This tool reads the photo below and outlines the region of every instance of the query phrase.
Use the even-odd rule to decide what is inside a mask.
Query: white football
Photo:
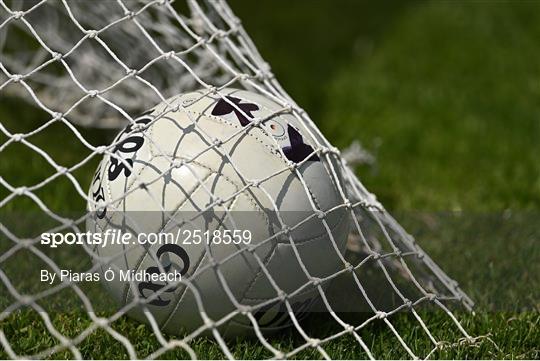
[[[104,282],[106,289],[120,305],[131,305],[129,315],[146,323],[150,313],[164,332],[176,334],[193,331],[202,326],[217,327],[222,335],[231,336],[248,333],[254,326],[244,312],[252,312],[260,330],[267,332],[277,330],[290,324],[282,298],[286,294],[298,318],[305,314],[328,282],[317,282],[344,267],[342,259],[350,224],[350,210],[345,207],[346,200],[340,191],[336,163],[321,148],[322,142],[288,109],[268,98],[249,91],[228,88],[209,95],[202,90],[173,97],[146,113],[118,135],[117,144],[101,162],[90,189],[88,206],[91,216],[87,223],[88,231],[104,233],[108,230],[120,230],[135,235],[156,233],[181,235],[173,244],[112,244],[94,247],[101,272],[111,269],[117,274],[114,280]],[[142,271],[156,274],[176,271],[182,274],[181,283],[121,281],[119,271]],[[236,241],[225,242],[224,230],[228,230]]]

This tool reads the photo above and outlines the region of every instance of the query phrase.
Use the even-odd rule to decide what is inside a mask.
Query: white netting
[[[304,111],[283,90],[224,0],[181,3],[170,1],[0,1],[0,101],[18,109],[0,114],[0,162],[13,163],[27,151],[42,162],[49,171],[44,178],[0,173],[0,215],[0,272],[1,286],[0,343],[7,356],[45,357],[67,350],[78,358],[93,354],[80,350],[88,338],[106,336],[121,344],[130,358],[145,357],[156,358],[171,350],[184,349],[186,357],[197,357],[194,347],[202,336],[211,338],[224,357],[233,358],[237,343],[221,334],[228,321],[243,316],[252,329],[252,347],[262,349],[271,357],[292,357],[308,349],[316,350],[321,357],[330,358],[325,346],[348,336],[364,353],[358,357],[376,357],[373,341],[367,343],[362,332],[376,322],[397,341],[393,347],[404,349],[406,357],[417,357],[413,342],[404,338],[391,319],[403,310],[411,317],[416,340],[427,340],[429,352],[417,356],[426,357],[436,350],[470,337],[448,307],[453,302],[470,309],[472,302],[450,278],[441,270],[363,186],[335,147],[331,146]],[[224,198],[205,186],[208,179],[193,173],[195,183],[206,191],[206,210],[219,207],[249,192],[267,192],[263,183],[288,171],[300,182],[313,207],[307,218],[318,219],[328,233],[329,251],[339,262],[339,269],[331,274],[313,276],[294,232],[302,221],[260,241],[261,246],[283,236],[296,258],[306,282],[285,292],[254,247],[246,247],[219,259],[208,249],[205,268],[214,268],[226,299],[237,308],[216,320],[204,311],[210,302],[196,286],[198,273],[189,273],[180,281],[159,289],[153,298],[135,297],[112,312],[110,308],[98,309],[95,293],[72,281],[37,286],[27,284],[13,265],[30,264],[57,272],[66,267],[87,266],[89,271],[114,263],[122,254],[104,258],[98,249],[86,246],[46,249],[39,243],[41,232],[84,231],[86,221],[94,215],[83,212],[86,202],[97,207],[96,198],[87,195],[97,163],[105,156],[132,171],[136,166],[118,157],[117,150],[126,144],[121,136],[108,144],[93,141],[94,128],[119,128],[130,125],[125,135],[139,135],[149,142],[156,142],[134,125],[145,119],[144,126],[152,127],[172,113],[185,111],[189,104],[170,97],[195,91],[199,99],[221,100],[238,116],[250,121],[231,136],[216,140],[197,120],[186,119],[209,145],[200,154],[211,152],[222,155],[236,172],[239,182],[245,184]],[[285,162],[282,169],[260,179],[245,175],[245,166],[236,163],[227,144],[251,132],[266,132],[265,123],[279,116],[288,116],[314,145],[309,154],[294,162]],[[137,339],[118,325],[129,311],[158,298],[180,284],[193,293],[201,319],[201,327],[173,336],[162,330],[163,322],[147,309],[144,313],[158,347],[142,351]],[[219,271],[236,257],[251,257],[266,277],[274,295],[259,302],[242,303],[227,282],[227,273]],[[320,159],[341,201],[332,208],[321,209],[302,173],[312,157]],[[274,335],[261,331],[259,311],[277,302],[288,315],[296,342],[288,345],[273,342]],[[230,97],[230,88],[243,89],[270,100],[279,107],[261,119],[253,116]],[[328,316],[319,322],[332,325],[321,336],[319,327],[305,322],[291,300],[311,288],[318,296],[316,317]],[[198,166],[198,156],[177,159],[162,151],[166,166],[151,180],[134,171],[133,178],[153,200],[151,185],[180,167]],[[422,315],[424,305],[432,305],[450,321],[445,327],[456,329],[456,339],[439,339]],[[351,219],[351,229],[345,253],[331,227],[333,214],[339,211]],[[80,154],[68,156],[38,140],[61,127],[63,136],[51,142],[77,143]],[[58,307],[80,307],[86,319],[79,320],[75,331],[63,326]],[[39,346],[18,343],[21,331],[34,326],[53,341]],[[37,113],[32,128],[18,132],[16,115],[20,112]],[[137,190],[128,187],[123,194],[99,206],[115,208]],[[83,214],[65,214],[61,202],[51,202],[50,192],[57,192],[55,200],[69,199],[69,211]],[[75,295],[63,304],[55,297],[68,291]],[[160,110],[139,118],[142,113],[162,103]],[[347,317],[351,312],[363,314],[362,320]],[[166,217],[176,223],[169,211],[161,207]],[[276,142],[276,154],[286,157]],[[26,103],[13,101],[14,97],[25,99]],[[36,222],[20,220],[31,216]],[[68,261],[74,253],[78,261]],[[157,266],[164,271],[157,256]]]

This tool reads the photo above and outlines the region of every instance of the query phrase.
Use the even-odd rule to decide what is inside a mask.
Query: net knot
[[[238,310],[241,315],[246,316],[251,312],[252,308],[251,306],[247,305],[238,305]]]
[[[31,296],[27,295],[21,295],[19,299],[19,302],[23,305],[30,305],[33,301]]]
[[[262,119],[260,118],[255,118],[257,119],[253,119],[250,123],[252,127],[259,127],[262,122]]]
[[[287,236],[289,236],[291,231],[290,227],[286,225],[282,228],[282,233]]]
[[[96,37],[97,37],[98,33],[96,30],[90,30],[86,31],[86,33],[88,37],[88,38],[93,39]]]
[[[376,313],[376,317],[379,319],[385,319],[387,317],[387,313],[383,311],[377,311]]]
[[[216,269],[219,267],[219,262],[218,262],[212,257],[210,257],[209,264],[211,268]]]
[[[18,83],[23,77],[22,75],[18,74],[15,74],[11,75],[11,78],[14,83]]]
[[[210,43],[210,39],[208,37],[204,36],[199,36],[201,37],[196,38],[197,42],[201,45],[205,45],[209,43]]]
[[[90,90],[88,93],[89,97],[91,98],[95,98],[99,93],[99,91],[97,90]]]
[[[441,341],[437,341],[435,347],[440,350],[445,348],[446,346],[447,348],[448,343],[449,342]]]
[[[294,162],[290,161],[287,162],[289,170],[293,172],[297,169],[298,165]]]
[[[24,12],[22,11],[14,11],[12,14],[13,19],[18,20],[20,19],[24,16]]]
[[[325,155],[331,152],[331,150],[327,147],[323,146],[319,148],[319,151],[321,155]]]
[[[168,60],[169,59],[175,56],[175,52],[172,50],[168,52],[163,54],[163,57]]]
[[[228,36],[228,33],[225,31],[221,29],[220,29],[215,32],[215,36],[218,38],[224,38]]]
[[[184,159],[174,159],[172,162],[172,167],[175,168],[179,168],[185,165],[185,163]]]
[[[132,77],[136,76],[138,73],[139,72],[135,69],[130,69],[126,70],[126,75]]]
[[[218,138],[214,138],[213,142],[212,142],[214,146],[219,147],[222,145],[223,145],[223,141],[222,140]]]
[[[107,318],[99,317],[95,320],[95,324],[99,327],[103,327],[107,326],[108,322]]]
[[[62,59],[63,55],[59,52],[56,52],[52,53],[52,56],[53,60],[58,61]]]
[[[477,342],[477,338],[473,337],[469,335],[468,335],[464,338],[466,343],[471,344],[475,344]]]
[[[12,136],[12,140],[15,142],[19,142],[24,138],[23,135],[24,134],[18,133],[17,134],[13,134]]]
[[[34,240],[30,239],[21,239],[21,244],[24,248],[28,248],[32,246],[35,243]]]

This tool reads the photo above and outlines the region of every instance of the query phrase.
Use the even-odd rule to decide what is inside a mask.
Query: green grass
[[[389,207],[403,209],[499,211],[507,208],[538,209],[540,204],[540,163],[536,160],[540,150],[539,94],[540,65],[530,60],[540,55],[540,49],[533,40],[540,34],[536,3],[521,2],[514,4],[480,2],[459,7],[442,1],[431,4],[411,9],[392,26],[384,40],[370,55],[356,58],[336,76],[330,87],[327,107],[321,122],[322,130],[342,147],[357,137],[369,148],[378,147],[376,151],[379,161],[377,172],[363,174],[364,183]]]
[[[363,182],[433,257],[477,302],[476,315],[457,310],[457,316],[471,336],[490,335],[475,347],[459,345],[434,353],[434,358],[540,358],[540,252],[538,248],[540,204],[540,120],[540,2],[410,2],[306,1],[260,2],[230,1],[233,8],[286,89],[303,106],[335,145],[343,148],[356,138],[378,158],[375,167],[362,166],[357,171]],[[15,351],[31,354],[55,344],[36,313],[23,310],[0,325]],[[52,167],[20,146],[7,149],[1,156],[0,175],[15,185],[34,184],[53,173]],[[77,142],[63,125],[55,125],[55,129],[28,139],[49,152],[63,167],[73,165],[89,152]],[[377,358],[404,358],[408,356],[386,326],[374,322],[360,333]],[[52,209],[67,213],[80,211],[84,204],[67,179],[60,179],[38,195]],[[103,358],[127,358],[125,348],[102,330],[91,335],[78,347],[84,357]],[[141,358],[160,347],[150,328],[124,317],[112,326],[132,341]],[[38,113],[19,111],[26,106],[14,100],[0,99],[0,120],[14,132],[29,131],[41,119]],[[409,315],[401,313],[390,319],[405,341],[421,356],[432,348]],[[74,337],[90,324],[84,313],[75,309],[70,313],[53,313],[53,323],[68,337]],[[349,359],[366,357],[358,343],[346,336],[323,346],[331,357]],[[454,339],[458,337],[448,318],[438,312],[424,312],[421,317],[440,339]],[[256,340],[239,340],[228,343],[237,358],[260,358],[272,356]],[[223,358],[217,343],[202,337],[191,344],[200,358]],[[304,342],[297,333],[290,330],[270,340],[279,349],[290,350]],[[16,210],[37,211],[31,202],[20,198],[0,210],[1,219],[17,217]],[[326,335],[336,327],[313,316],[305,325],[314,334]],[[111,134],[96,130],[84,130],[84,135],[93,144],[108,144]],[[86,188],[98,158],[75,174]],[[319,358],[317,351],[309,349],[298,354],[296,358]],[[161,357],[170,358],[188,356],[177,349]],[[15,224],[19,232],[32,231],[27,223]],[[0,288],[0,307],[6,302],[4,288]],[[68,351],[53,356],[66,359],[72,356]],[[10,245],[2,238],[0,254]],[[10,192],[0,189],[0,199]],[[0,348],[0,359],[7,355]]]

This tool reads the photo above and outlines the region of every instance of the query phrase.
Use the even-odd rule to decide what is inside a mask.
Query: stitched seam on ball
[[[325,232],[319,235],[314,236],[304,240],[295,240],[293,241],[295,245],[303,245],[320,239],[325,237],[329,237],[328,230],[327,232],[325,227]],[[348,216],[348,213],[345,217],[340,217],[340,219],[333,227],[329,227],[331,232],[335,230],[344,223]],[[289,245],[290,245],[290,241],[278,241],[278,244]]]
[[[217,172],[209,167],[201,163],[196,161],[191,162],[195,164],[206,169],[211,172],[200,182],[197,185],[189,194],[192,194],[199,190],[202,186],[212,175],[216,174],[222,177],[232,185],[233,185],[238,192],[238,185],[230,178],[222,174]],[[136,269],[138,269],[148,254],[148,250],[146,250],[136,263]],[[124,304],[126,303],[128,298],[129,292],[129,284],[124,287],[123,296]],[[188,197],[176,207],[171,211],[174,213],[187,202],[189,201],[189,197]],[[267,225],[269,226],[269,221],[262,211],[262,213]],[[171,218],[160,230],[164,228],[172,222]],[[148,166],[143,166],[139,174],[144,170]],[[252,202],[253,205],[260,210],[256,203]],[[163,155],[159,155],[149,160],[150,161]],[[251,201],[251,196],[247,198]],[[235,198],[239,197],[237,195]]]
[[[231,326],[239,326],[243,328],[249,329],[253,328],[252,327],[251,323],[247,324],[242,323],[233,318],[228,322],[223,334],[225,335]],[[268,299],[262,298],[243,298],[242,301],[250,301],[261,302],[268,301]],[[271,327],[259,327],[267,331],[284,329],[289,326],[285,326]],[[294,297],[303,297],[310,293],[316,293],[317,289],[310,289],[312,290],[305,291]]]
[[[166,327],[169,322],[176,313],[178,310],[186,294],[188,287],[186,286],[182,292],[176,297],[173,299],[175,305],[174,307],[168,315],[162,325],[160,325],[160,330],[161,330]],[[205,248],[203,253],[202,251],[201,256],[197,264],[197,266],[190,277],[191,278],[199,271],[203,264],[203,260],[207,257],[208,253],[207,254],[207,249]]]
[[[196,187],[191,191],[189,193],[185,200],[181,202],[176,206],[174,207],[172,211],[173,215],[184,205],[189,201],[191,196],[200,189],[203,185],[212,175],[217,174],[216,172],[211,170],[212,169],[205,168],[211,172],[202,179],[197,179],[199,180]],[[160,228],[160,232],[166,227],[173,221],[172,217],[170,217],[168,221],[164,224],[162,228]],[[194,163],[200,166],[202,165],[195,163]],[[160,157],[161,156],[157,156],[156,158]]]
[[[315,238],[300,242],[294,242],[295,245],[304,245],[316,240],[320,239],[326,236],[328,236],[328,233],[327,233],[320,235],[315,237]],[[249,288],[248,288],[244,294],[247,294],[250,290],[251,292],[251,288],[256,280],[257,280],[259,276],[262,271],[262,268],[254,277]],[[282,242],[278,242],[274,247],[272,250],[272,257],[274,253],[279,244],[285,245],[289,245],[290,247],[290,242],[288,243]],[[330,230],[332,231],[339,227],[343,222],[346,217],[341,217],[341,220]],[[268,257],[266,257],[264,262],[262,263],[266,266],[264,267],[268,266],[267,261],[269,261]],[[244,296],[241,300],[245,300]]]
[[[259,277],[263,271],[262,267],[259,266],[259,268],[257,272],[256,272],[241,296],[240,301],[241,302],[245,299],[245,295],[250,291],[254,285],[254,284],[259,278]],[[262,261],[263,264],[266,268],[268,264],[267,262],[272,258],[275,253],[278,246],[278,244],[274,244],[271,250],[268,254]]]
[[[179,297],[175,299],[176,306],[174,308],[168,316],[165,322],[160,327],[160,329],[163,329],[178,310],[187,290],[187,286]],[[246,289],[241,296],[239,300],[243,299],[245,294],[250,290],[252,286],[254,281],[258,278],[258,275],[262,272],[262,268],[259,266],[257,271],[254,275],[252,279],[247,286]],[[264,265],[267,259],[273,255],[277,245],[274,245],[267,256],[262,260]],[[253,205],[258,208],[264,219],[268,227],[269,226],[269,222],[266,216],[255,203]],[[202,265],[203,264],[199,264],[196,269],[190,277],[192,278],[197,272]],[[207,255],[206,249],[202,257]],[[235,202],[240,195],[240,194],[235,197]],[[240,253],[235,256],[236,257],[240,257]],[[236,184],[231,181],[232,184],[236,186]],[[251,199],[251,196],[246,198]],[[250,252],[245,249],[246,251]]]
[[[182,292],[182,293],[177,296],[179,297],[175,297],[174,301],[176,306],[171,311],[162,325],[160,325],[160,330],[163,330],[178,310],[186,294],[188,287],[186,286]],[[208,253],[206,249],[205,249],[197,266],[190,278],[194,277],[195,274],[199,271],[202,266],[202,262],[205,257],[208,258]],[[236,196],[235,199],[237,198]]]
[[[149,251],[149,249],[147,249],[141,256],[137,262],[136,265],[135,270],[138,270],[148,255]],[[124,294],[122,298],[124,299],[124,304],[128,303],[127,302],[129,291],[129,284],[127,284],[124,288]],[[182,203],[180,204],[174,212],[175,212],[184,204],[189,200],[187,199]],[[195,188],[193,192],[197,190],[201,185],[200,185],[196,188]],[[163,229],[162,227],[160,230]]]
[[[265,144],[264,140],[256,135],[253,134],[248,130],[255,129],[252,126],[251,129],[248,129],[245,127],[239,126],[221,117],[215,116],[210,114],[206,114],[196,111],[190,110],[186,110],[185,112],[200,116],[206,117],[217,121],[221,123],[232,127],[236,129],[247,129],[246,131],[240,133],[236,132],[233,137],[229,136],[226,138],[228,138],[226,142],[231,142],[234,137],[243,136],[248,136],[254,139],[258,142],[265,148],[270,151],[270,154],[277,156],[286,166],[287,163],[281,154],[277,149],[278,148]]]
[[[154,142],[151,140],[153,140],[154,130],[155,125],[159,122],[162,118],[158,119],[154,119],[153,123],[151,125],[148,129],[149,145],[149,154],[153,157],[155,156],[154,151]],[[153,114],[153,113],[154,112],[150,113]]]
[[[234,204],[237,200],[239,196],[246,193],[247,189],[239,193],[238,194],[239,189],[244,188],[244,186],[240,186],[231,178],[211,168],[203,163],[197,161],[193,161],[189,163],[192,163],[196,165],[209,171],[210,172],[198,185],[190,194],[194,193],[204,183],[213,175],[217,175],[226,181],[235,188],[235,194],[229,207],[229,209],[232,209]],[[247,196],[248,201],[259,211],[260,211],[264,218],[267,226],[270,226],[269,220],[261,209],[256,202],[253,201],[252,197]],[[183,206],[188,199],[187,199],[172,211],[175,212],[182,206]],[[172,220],[170,219],[163,228],[169,224]],[[155,158],[161,157],[160,155]]]
[[[174,306],[170,313],[167,316],[159,327],[161,331],[166,327],[168,323],[176,313],[189,287],[186,284],[183,289],[178,296],[171,300],[172,305]],[[193,275],[200,269],[207,254],[205,250],[201,255],[196,264],[195,270],[193,271]]]
[[[221,173],[217,172],[208,166],[204,164],[199,162],[193,161],[193,163],[203,168],[207,169],[210,173],[203,181],[199,183],[198,187],[191,192],[191,194],[195,193],[212,175],[217,175],[223,178],[231,185],[235,188],[236,192],[240,189],[238,185],[234,180],[228,177]],[[164,322],[160,327],[160,329],[164,328],[177,311],[179,306],[185,296],[186,290],[187,292],[187,287],[185,287],[181,294],[174,298],[174,301],[176,305],[171,311]],[[265,214],[257,204],[253,202],[252,197],[248,196],[247,195],[247,199],[262,216],[268,228],[270,225],[269,221]],[[234,196],[232,203],[234,204],[236,201],[244,192],[242,192]],[[197,267],[193,272],[190,278],[194,276],[201,266],[199,263]],[[176,208],[175,212],[188,200],[186,199],[180,206]],[[206,249],[202,254],[202,258],[207,255]],[[171,219],[167,223],[162,229],[166,227],[170,223]],[[233,204],[228,208],[233,208]],[[236,257],[240,257],[239,253]],[[261,271],[259,266],[259,272]],[[250,286],[248,284],[248,289]]]
[[[167,111],[158,118],[154,122],[149,129],[149,152],[152,158],[162,156],[167,156],[177,158],[176,154],[172,153],[169,155],[165,152],[160,151],[155,144],[156,142],[153,137],[154,135],[154,127],[159,123],[157,122],[166,120],[178,124],[177,120],[168,115],[173,115],[178,112]],[[179,128],[181,129],[183,134],[185,134],[183,128]]]
[[[177,311],[181,303],[185,296],[187,290],[187,286],[178,298],[175,298],[176,305],[173,310],[169,313],[165,322],[160,327],[160,329],[164,328],[173,316]],[[196,269],[190,277],[191,279],[197,272],[203,264],[199,264]],[[263,271],[259,266],[259,271],[255,274],[253,279],[256,279],[258,274]],[[249,290],[252,286],[252,280],[248,285],[246,289]],[[270,252],[270,257],[273,252],[276,246],[274,246]],[[203,259],[207,254],[206,249],[203,255]],[[268,225],[268,221],[264,214],[263,215],[264,218]],[[243,299],[243,295],[248,291],[245,291],[242,295],[240,299]],[[240,257],[240,253],[234,257]],[[235,199],[239,198],[237,196]],[[263,263],[264,265],[264,260]]]
[[[319,201],[315,195],[309,184],[304,180],[304,181],[300,183],[305,186],[307,190],[308,196],[311,196],[311,198],[319,210],[321,210],[321,206]],[[301,244],[308,243],[324,236],[328,236],[328,232],[326,232],[326,233],[319,236],[316,236],[316,238],[312,238],[301,241],[295,241],[295,244]],[[340,217],[340,219],[333,227],[329,227],[331,231],[335,230],[342,223],[346,217]],[[326,172],[328,177],[331,179],[334,178],[327,172]],[[285,242],[277,242],[279,243],[286,244]]]
[[[246,135],[254,139],[259,143],[265,148],[270,151],[270,154],[276,156],[283,161],[284,164],[287,165],[287,163],[277,148],[266,144],[260,137],[251,133],[248,128],[248,130],[240,133],[236,133],[233,137],[227,140],[227,142],[231,142],[234,137],[243,136],[241,135],[247,136]],[[209,114],[202,113],[198,111],[184,109],[178,112],[183,113],[189,113],[198,117],[206,117],[217,121],[225,125],[231,126],[236,129],[247,129],[237,125],[220,117]],[[152,139],[153,133],[153,128],[158,120],[165,119],[164,115],[163,117],[159,119],[149,128],[150,132],[150,139]],[[158,151],[154,148],[153,142],[150,142],[150,153],[154,156],[154,151]],[[197,122],[193,122],[188,116],[188,120],[190,121],[190,126],[193,125],[197,127]],[[202,138],[206,141],[211,141],[210,139],[206,139],[206,134],[203,134]],[[206,152],[214,147],[210,146],[206,148]],[[170,120],[175,120],[172,118],[166,118]],[[270,135],[264,134],[268,137],[272,137]],[[160,153],[161,155],[165,155],[167,153]],[[171,112],[172,116],[175,112]]]
[[[135,270],[138,270],[140,266],[145,259],[149,252],[149,248],[144,252],[136,263],[136,267]],[[123,299],[125,305],[127,302],[129,292],[129,288],[130,284],[127,284],[124,288],[122,300]],[[175,213],[181,207],[189,200],[188,196],[184,201],[179,204],[172,212]],[[202,183],[211,175],[208,175],[208,176],[204,181],[199,183],[194,189],[191,193],[193,193],[197,191],[201,186],[202,188]],[[164,228],[160,228],[160,230],[162,229]],[[143,167],[144,168],[147,166]]]
[[[343,189],[344,191],[346,187],[342,184],[341,183],[338,175],[339,169],[337,168],[342,167],[340,163],[333,164],[332,162],[332,158],[329,156],[324,156],[328,158],[326,158],[324,164],[325,171],[330,179],[331,182],[333,186],[335,192],[337,196],[341,197],[341,193],[338,186],[338,182],[340,183],[342,191]],[[330,170],[330,168],[333,168],[336,175],[334,178],[334,176]]]
[[[288,167],[288,163],[282,155],[276,148],[277,144],[274,146],[270,146],[264,143],[263,139],[255,135],[251,133],[253,132],[246,131],[244,132],[235,134],[233,138],[227,139],[229,143],[234,137],[241,136],[248,136],[255,140],[259,143],[266,149],[270,151],[270,155],[277,156],[282,162],[285,167]],[[221,117],[216,116],[202,112],[191,110],[185,109],[180,112],[189,113],[199,117],[206,117],[212,119],[225,125],[231,126],[236,129],[246,129],[229,121],[228,121]],[[163,154],[160,156],[176,156],[173,154]],[[153,131],[153,127],[158,123],[156,121],[150,129]],[[289,172],[296,177],[299,176],[293,172]],[[188,162],[196,163],[196,160],[192,160]],[[196,125],[196,122],[191,122],[191,124]],[[269,109],[261,105],[264,108],[270,111]],[[271,135],[266,135],[267,137],[271,137]],[[243,175],[240,176],[244,179]],[[150,145],[152,148],[152,143]]]
[[[309,138],[310,142],[309,145],[314,147],[313,149],[315,150],[321,146],[316,138],[310,134],[309,135],[309,130],[304,124],[303,127],[299,124],[295,124],[293,125],[297,125],[301,132],[308,132],[308,134],[304,134],[301,136]],[[266,120],[269,120],[280,117],[278,116],[280,115],[276,115],[276,110],[271,109],[265,105],[261,104],[262,103],[257,103],[261,108],[266,110],[275,115],[271,118],[267,118]],[[297,120],[292,113],[285,113],[286,115],[290,115],[295,121],[296,122]],[[280,107],[280,105],[276,103],[275,102],[276,106]],[[282,159],[281,153],[277,152],[280,156]],[[266,135],[270,137],[274,137],[268,134]],[[288,125],[291,122],[287,122]],[[265,130],[264,133],[268,133]]]
[[[306,188],[308,192],[307,192],[309,197],[310,196],[312,200],[315,204],[318,210],[321,210],[321,205],[314,193],[310,187],[307,182],[306,183],[304,178],[304,182],[301,182]]]

